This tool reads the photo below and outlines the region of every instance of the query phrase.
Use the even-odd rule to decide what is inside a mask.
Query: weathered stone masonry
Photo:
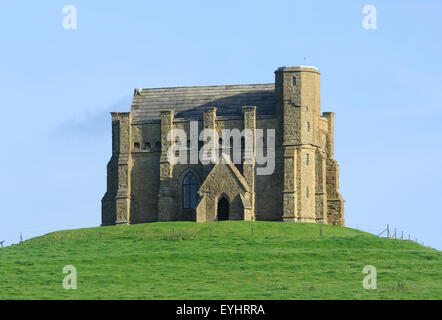
[[[344,226],[344,201],[339,192],[339,166],[333,158],[334,146],[334,112],[320,112],[320,73],[315,67],[281,67],[275,71],[275,84],[265,84],[141,89],[135,89],[131,112],[112,112],[112,156],[107,166],[107,191],[102,200],[102,225],[127,224],[160,221],[172,221],[185,220],[203,222],[225,219],[234,220],[263,220],[324,223]],[[253,161],[238,166],[228,161],[212,164],[170,164],[167,160],[167,150],[170,145],[166,134],[173,128],[184,129],[190,137],[190,120],[198,120],[198,133],[205,128],[215,129],[221,134],[221,129],[253,129],[253,146],[257,147],[255,129],[276,129],[276,139],[274,149],[264,144],[265,152],[275,152],[275,169],[272,175],[256,175],[255,148],[249,156]],[[188,141],[188,152],[200,148],[197,142]]]

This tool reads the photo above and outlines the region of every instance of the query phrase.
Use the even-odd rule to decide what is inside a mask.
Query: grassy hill
[[[125,226],[81,229],[56,232],[28,240],[20,244],[0,249],[0,299],[6,299],[442,299],[442,252],[409,241],[379,238],[370,234],[347,228],[323,225],[321,238],[319,232],[320,225],[297,223],[227,221],[222,222],[199,224],[188,222],[156,223]],[[377,290],[367,290],[362,287],[363,274],[362,270],[365,265],[374,265],[377,269]],[[76,290],[64,290],[61,283],[66,275],[62,272],[64,265],[75,265],[78,277]]]

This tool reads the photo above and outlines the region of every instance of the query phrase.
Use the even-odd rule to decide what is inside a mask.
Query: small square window
[[[148,151],[150,151],[151,147],[151,143],[150,142],[146,142],[145,145],[144,149]]]
[[[306,188],[306,198],[309,198],[309,189],[307,185]]]
[[[307,122],[307,130],[309,133],[310,129],[310,122]]]
[[[139,142],[135,142],[134,145],[134,149],[135,149],[139,150],[140,148],[140,143]]]
[[[309,165],[309,154],[306,154],[306,165]]]
[[[296,86],[296,77],[293,77],[292,80],[292,85],[295,86]]]

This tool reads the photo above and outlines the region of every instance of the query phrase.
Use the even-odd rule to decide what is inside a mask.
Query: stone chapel
[[[339,191],[339,168],[334,156],[334,113],[320,111],[320,73],[317,68],[308,66],[293,67],[280,67],[275,72],[275,83],[264,84],[228,85],[135,89],[130,112],[112,112],[112,155],[107,167],[107,190],[102,200],[102,225],[132,224],[160,221],[186,221],[205,222],[225,220],[261,220],[321,223],[337,225],[344,225],[344,201]],[[209,128],[220,132],[225,129],[274,130],[275,134],[274,144],[270,144],[264,139],[259,145],[256,141],[256,135],[252,134],[253,149],[250,162],[237,164],[229,160],[213,163],[173,164],[168,161],[167,152],[172,142],[167,139],[167,133],[175,127],[189,133],[191,121],[198,121],[198,131]],[[257,175],[255,156],[258,151],[268,154],[273,151],[275,160],[273,173],[265,175]],[[193,142],[189,140],[185,146],[189,152],[201,148],[201,142]],[[223,142],[220,137],[220,149]]]

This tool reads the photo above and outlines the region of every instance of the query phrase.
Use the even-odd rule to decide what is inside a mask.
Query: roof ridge
[[[199,86],[185,86],[165,87],[146,88],[142,88],[141,87],[142,91],[147,90],[169,89],[177,89],[184,88],[182,89],[193,88],[207,88],[226,87],[230,87],[249,86],[268,86],[276,84],[274,83],[257,83],[253,84],[237,84],[223,85],[219,85]]]

